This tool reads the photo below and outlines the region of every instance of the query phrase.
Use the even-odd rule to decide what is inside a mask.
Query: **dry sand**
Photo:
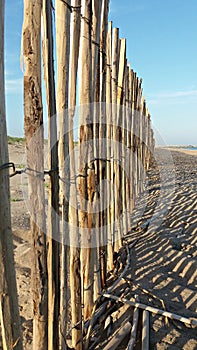
[[[177,152],[179,152],[189,155],[197,156],[197,150],[193,149],[195,150],[184,149],[178,148],[169,147],[168,150],[174,152],[172,151]]]
[[[136,208],[131,218],[132,230],[126,237],[129,243],[139,239],[137,243],[132,250],[131,266],[127,276],[131,282],[125,284],[125,288],[131,288],[131,293],[136,293],[140,296],[140,300],[148,304],[162,308],[161,298],[164,302],[166,309],[184,316],[197,318],[197,204],[197,153],[185,155],[185,150],[171,150],[173,158],[173,163],[169,163],[165,156],[166,151],[159,149],[157,153],[160,160],[160,170],[165,168],[165,175],[162,180],[163,191],[161,187],[161,177],[156,163],[148,173],[145,194],[139,198]],[[20,312],[22,320],[24,337],[24,349],[32,350],[32,303],[30,283],[31,263],[30,235],[29,230],[29,215],[23,199],[23,190],[26,185],[22,184],[20,176],[15,176],[11,181],[11,202],[14,243],[14,249],[16,265]],[[166,326],[164,318],[156,315],[151,315],[150,349],[162,350],[167,349],[176,350],[180,349],[189,350],[197,350],[197,329],[189,327],[177,321],[171,321]],[[24,149],[22,144],[9,145],[10,160],[23,167]],[[101,342],[97,349],[102,349]],[[135,349],[139,349],[138,342]],[[125,349],[124,345],[118,349]],[[150,297],[152,292],[155,298]],[[145,289],[149,294],[144,293]],[[173,179],[173,170],[175,175]]]
[[[130,289],[127,298],[133,297],[137,293],[141,302],[162,309],[184,316],[197,319],[197,195],[197,157],[178,150],[172,151],[170,155],[168,150],[159,148],[156,152],[157,161],[148,173],[145,192],[138,200],[131,218],[132,231],[125,238],[129,244],[137,242],[130,252],[131,262],[125,281],[121,282],[113,294]],[[162,316],[151,314],[150,319],[150,350],[193,350],[197,349],[197,328],[187,326],[179,321],[169,320],[169,325]],[[101,349],[108,343],[105,339],[106,332],[104,332],[99,345],[94,349]],[[134,349],[141,350],[140,339],[141,335],[138,331],[138,340]],[[125,341],[118,349],[124,350],[127,344]],[[125,319],[129,316],[125,314]]]

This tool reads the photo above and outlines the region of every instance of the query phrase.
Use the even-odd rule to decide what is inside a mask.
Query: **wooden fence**
[[[119,251],[123,244],[123,238],[131,228],[130,218],[138,194],[143,191],[144,180],[154,148],[154,138],[149,114],[143,94],[142,81],[129,65],[126,54],[126,39],[119,39],[119,30],[108,23],[109,0],[56,0],[54,6],[50,0],[24,0],[24,19],[22,33],[24,68],[24,121],[27,156],[27,166],[31,173],[29,177],[29,206],[31,225],[33,257],[32,269],[33,325],[33,350],[67,349],[67,335],[72,333],[72,347],[77,350],[83,348],[83,331],[84,323],[91,315],[95,301],[106,284],[108,273],[114,269],[114,253]],[[0,220],[5,223],[4,211],[6,211],[6,229],[2,226],[0,232],[0,263],[3,272],[0,283],[1,300],[0,315],[4,349],[22,349],[17,301],[15,276],[13,272],[13,250],[10,248],[3,253],[6,240],[11,238],[9,203],[8,169],[1,169],[8,162],[5,126],[3,71],[3,64],[1,59],[0,72],[1,76],[0,133],[0,186],[4,188],[4,196],[0,200]],[[48,171],[44,170],[44,140],[43,107],[46,103],[48,114]],[[46,217],[45,201],[44,178],[49,175],[48,213]],[[4,21],[3,0],[0,0],[1,21],[0,25],[2,29]],[[42,92],[42,66],[44,74],[46,101]],[[73,130],[76,126],[79,131],[79,139],[75,142]],[[3,56],[3,31],[1,31],[0,52]],[[9,295],[9,302],[4,302],[2,295]]]

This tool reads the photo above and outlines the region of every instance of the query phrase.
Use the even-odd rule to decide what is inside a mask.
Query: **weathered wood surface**
[[[69,252],[68,248],[69,242],[69,230],[68,226],[69,216],[69,202],[70,180],[70,170],[68,158],[69,152],[69,140],[68,131],[69,127],[68,116],[69,86],[69,70],[70,48],[70,17],[71,13],[69,7],[71,4],[71,0],[67,0],[67,6],[62,0],[56,0],[55,6],[56,10],[56,44],[57,66],[57,97],[56,99],[57,103],[58,125],[58,137],[59,141],[58,148],[60,183],[60,196],[61,218],[61,224],[60,228],[61,236],[60,276],[60,349],[63,350],[67,348],[65,337],[67,324],[68,308],[68,256]]]
[[[29,188],[31,216],[32,244],[34,251],[34,262],[32,271],[33,281],[34,315],[34,349],[67,349],[68,314],[71,316],[72,347],[78,350],[82,349],[83,321],[91,317],[94,303],[102,289],[106,286],[108,275],[113,279],[119,268],[116,259],[122,247],[123,239],[130,229],[130,216],[138,194],[142,192],[145,173],[149,166],[151,155],[154,149],[154,136],[151,128],[150,115],[142,95],[142,82],[128,64],[126,53],[126,39],[119,39],[119,28],[112,29],[112,23],[108,23],[109,0],[55,0],[55,23],[52,16],[52,2],[45,0],[24,1],[23,48],[25,72],[24,79],[24,98],[25,132],[27,147],[27,166],[32,169],[29,174]],[[50,181],[47,241],[45,236],[46,230],[44,200],[44,162],[43,149],[44,145],[41,78],[41,53],[43,57],[49,127],[48,137]],[[129,252],[126,267],[115,283],[106,290],[111,292],[124,277],[129,265]],[[74,120],[78,121],[79,135],[78,152],[74,152],[75,147]],[[40,46],[41,32],[41,10],[43,15],[43,51]],[[57,64],[57,84],[54,75],[54,56]],[[53,33],[56,33],[56,47],[53,49]],[[75,116],[78,109],[80,116]],[[75,108],[79,102],[79,109]]]
[[[22,350],[22,338],[19,314],[16,281],[16,277],[14,263],[13,243],[11,225],[10,198],[9,175],[8,167],[0,170],[0,221],[1,225],[0,230],[0,306],[0,325],[2,333],[3,350],[10,350],[14,348],[17,350]],[[4,60],[4,0],[0,0],[0,5],[0,167],[9,162],[8,152],[6,118],[5,99]]]
[[[161,315],[165,317],[167,317],[171,319],[177,320],[183,323],[191,325],[197,325],[197,319],[190,318],[170,312],[154,307],[140,303],[128,300],[124,298],[120,298],[110,294],[105,293],[104,292],[103,297],[114,300],[122,302],[132,306],[134,306],[144,310],[148,311],[152,313]]]
[[[54,63],[54,45],[53,32],[52,9],[52,5],[48,0],[44,0],[43,3],[43,41],[42,39],[43,51],[44,77],[46,89],[46,95],[48,114],[48,166],[51,171],[50,178],[48,200],[48,219],[47,242],[48,246],[47,255],[48,277],[48,350],[58,349],[59,343],[59,327],[57,326],[59,323],[59,289],[60,285],[59,272],[58,274],[60,264],[59,259],[59,210],[59,195],[58,156],[57,129],[56,101],[55,90]]]
[[[130,339],[126,350],[133,350],[134,348],[137,336],[137,332],[139,316],[139,310],[137,307],[134,309],[133,316],[132,328],[131,330]],[[139,302],[139,297],[137,296],[135,296],[136,301]]]
[[[149,346],[150,328],[150,315],[148,311],[146,310],[143,311],[142,328],[142,350],[149,350]]]
[[[69,133],[68,131],[69,141],[70,167],[70,194],[69,217],[70,251],[70,279],[71,311],[71,317],[73,326],[72,331],[72,347],[77,350],[82,350],[82,318],[81,289],[81,279],[80,246],[80,239],[78,226],[79,222],[77,206],[78,206],[77,200],[76,167],[75,168],[76,157],[74,149],[74,118],[76,110],[77,79],[78,64],[81,23],[81,0],[75,0],[74,3],[76,10],[71,13],[71,42],[70,63],[69,82],[70,80],[69,107],[69,115],[68,113],[69,121]]]
[[[118,347],[124,339],[129,333],[131,329],[132,326],[130,322],[127,322],[127,323],[120,328],[120,329],[110,341],[104,348],[103,350],[114,350],[118,348]]]
[[[28,168],[32,169],[28,177],[29,185],[29,204],[31,227],[33,256],[32,271],[32,293],[34,309],[33,310],[33,349],[48,350],[47,340],[48,336],[48,289],[47,266],[46,235],[45,208],[44,203],[44,161],[43,148],[44,144],[43,123],[43,113],[41,87],[41,12],[42,5],[40,0],[35,0],[30,2],[24,2],[23,44],[23,53],[25,70],[24,77],[24,105],[25,131],[27,155],[27,164]]]
[[[92,2],[89,0],[83,0],[82,2],[84,14],[83,15],[81,27],[80,45],[79,90],[79,103],[81,107],[79,119],[80,127],[79,134],[80,150],[80,173],[83,177],[80,177],[78,185],[80,196],[79,224],[82,238],[81,259],[82,289],[83,287],[82,303],[84,304],[83,315],[86,320],[91,314],[93,306],[93,253],[91,245],[93,222],[93,200],[95,192],[95,175],[93,163],[91,161],[93,158],[93,119],[91,102],[93,102],[92,85],[92,41],[91,36],[92,14]]]

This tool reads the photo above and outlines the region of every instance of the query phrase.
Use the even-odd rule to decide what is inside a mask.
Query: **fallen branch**
[[[103,305],[101,305],[98,312],[96,314],[96,307],[93,308],[93,311],[91,317],[89,321],[89,325],[85,341],[85,348],[86,350],[89,345],[89,344],[91,332],[94,326],[97,322],[100,317],[103,313],[107,306],[106,303],[103,303]],[[111,293],[118,285],[121,280],[123,280],[130,266],[130,259],[131,261],[130,253],[130,249],[136,245],[136,244],[139,240],[139,238],[132,243],[133,244],[128,245],[128,243],[126,244],[127,256],[127,260],[126,265],[123,271],[119,277],[113,284],[112,286],[108,288],[108,290],[104,293]],[[102,293],[95,302],[95,305],[98,305],[98,303],[100,300],[102,296]],[[107,312],[106,317],[108,314]]]
[[[139,308],[135,307],[133,317],[133,324],[130,337],[130,341],[129,342],[126,350],[133,350],[135,344],[137,333],[138,322],[139,316]],[[138,296],[137,295],[135,296],[136,302],[139,302],[140,301]]]
[[[129,251],[128,244],[126,245],[127,255],[127,262],[125,267],[122,273],[121,274],[111,287],[108,288],[108,293],[111,293],[123,278],[125,275],[130,265],[130,255]]]
[[[146,310],[143,311],[142,329],[142,350],[149,350],[149,312]]]
[[[112,286],[108,288],[107,293],[111,293],[119,283],[123,278],[124,280],[124,276],[126,275],[128,268],[129,270],[131,258],[130,255],[130,249],[136,245],[136,244],[139,240],[139,238],[135,240],[132,244],[128,245],[128,243],[126,244],[127,256],[127,260],[126,265],[123,271],[116,281],[114,282]]]
[[[92,316],[91,317],[90,322],[87,333],[85,341],[84,349],[87,350],[89,346],[90,335],[93,325],[94,319],[93,315],[95,314],[95,309],[96,311],[97,304],[99,300],[98,298],[94,305],[92,312]]]
[[[125,299],[126,298],[117,297],[113,295],[106,293],[105,292],[102,296],[106,298],[114,300],[120,302],[125,303],[129,305],[137,307],[141,309],[146,310],[150,312],[155,314],[159,314],[165,317],[167,317],[171,319],[174,319],[186,324],[193,325],[197,326],[197,319],[189,318],[182,316],[163,310],[150,306]]]
[[[126,277],[124,277],[124,279],[127,283],[131,284],[136,287],[140,290],[145,294],[149,295],[152,298],[156,300],[160,301],[161,305],[165,311],[166,308],[164,300],[160,298],[148,290],[141,287],[140,284],[139,284],[135,282],[131,280],[133,279]],[[168,318],[165,318],[166,327],[167,326],[169,326]]]
[[[89,321],[89,327],[87,333],[86,340],[86,344],[89,344],[90,335],[91,331],[98,319],[103,313],[106,308],[106,303],[103,303],[99,309],[99,310],[96,315],[96,306],[93,310],[91,317]],[[127,256],[127,262],[123,272],[122,273],[118,279],[114,282],[112,286],[108,288],[107,293],[111,293],[119,283],[124,277],[130,265],[130,254],[129,249],[133,247],[137,242],[140,239],[138,239],[135,241],[130,245],[126,244]],[[95,302],[95,305],[97,305],[100,300],[102,296],[102,293]]]
[[[113,350],[117,349],[120,344],[129,333],[131,329],[132,326],[130,322],[127,322],[124,326],[120,328],[120,329],[111,340],[104,348],[103,350]]]

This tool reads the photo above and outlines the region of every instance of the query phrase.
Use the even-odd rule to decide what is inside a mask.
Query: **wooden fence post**
[[[14,264],[13,243],[11,227],[10,198],[9,171],[6,167],[3,170],[3,166],[9,162],[8,151],[6,122],[5,99],[4,68],[4,0],[0,0],[0,80],[0,194],[0,221],[1,225],[0,230],[0,306],[0,325],[2,333],[3,350],[12,350],[13,348],[17,350],[22,350],[22,338],[19,314],[17,293],[15,267]]]
[[[70,166],[68,157],[69,155],[69,138],[68,133],[69,125],[68,118],[69,84],[69,70],[70,48],[70,21],[71,9],[70,11],[71,0],[67,0],[67,2],[56,0],[56,44],[57,66],[57,96],[58,130],[59,148],[58,146],[59,160],[60,188],[61,225],[61,245],[60,268],[60,349],[63,350],[67,348],[65,337],[67,324],[68,306],[68,276],[69,232],[68,223],[69,219],[70,173]]]
[[[27,154],[27,167],[32,169],[29,173],[29,192],[30,216],[32,239],[33,258],[32,269],[32,288],[34,309],[33,324],[33,349],[48,350],[47,338],[48,316],[47,307],[48,309],[48,289],[47,266],[46,238],[44,194],[44,162],[43,149],[44,145],[43,122],[41,84],[41,49],[40,45],[41,33],[41,10],[42,4],[40,0],[24,1],[23,45],[23,51],[25,71],[24,76],[24,104],[25,130]]]
[[[130,68],[127,64],[125,71],[125,84],[124,82],[125,87],[124,96],[125,94],[124,101],[124,107],[125,113],[124,111],[123,130],[124,139],[123,144],[123,173],[124,179],[123,183],[124,185],[123,202],[124,224],[124,234],[126,235],[128,231],[130,228],[130,212],[129,208],[130,198],[129,184],[130,170],[130,155],[131,151],[130,147],[128,127],[130,127],[130,119],[131,115],[129,113],[129,72]]]
[[[94,159],[97,159],[94,163],[95,169],[95,178],[96,184],[98,187],[99,179],[99,131],[98,124],[99,126],[100,110],[100,106],[99,102],[100,94],[100,39],[101,15],[103,1],[102,1],[93,0],[92,5],[93,14],[92,33],[92,79],[93,99],[94,103],[93,108],[93,123],[94,145]],[[99,224],[100,216],[100,204],[98,190],[94,194],[94,214],[96,242],[96,246],[93,250],[94,260],[94,300],[96,300],[101,290],[101,281],[100,254],[100,228]]]
[[[121,215],[122,213],[122,201],[121,178],[121,165],[122,149],[121,145],[122,139],[122,123],[123,99],[123,95],[124,77],[126,65],[126,39],[120,39],[120,43],[119,66],[118,74],[117,101],[117,118],[116,139],[115,160],[116,164],[115,173],[115,217],[117,228],[117,234],[114,251],[115,249],[116,253],[122,245],[121,231],[122,225]]]
[[[105,207],[106,199],[106,190],[105,186],[106,172],[106,159],[107,155],[106,142],[106,66],[106,45],[108,20],[109,0],[103,0],[102,15],[101,25],[100,32],[100,116],[99,135],[100,141],[99,146],[99,158],[101,158],[99,162],[99,169],[100,191],[100,229],[101,241],[102,243],[100,249],[101,280],[102,286],[103,288],[106,284],[107,262],[107,211]]]
[[[117,151],[115,148],[116,144],[117,122],[117,97],[118,77],[119,55],[119,30],[118,28],[114,28],[113,32],[112,51],[112,123],[113,127],[112,131],[113,137],[113,158],[112,175],[111,175],[113,183],[113,191],[114,195],[113,202],[114,204],[112,210],[112,222],[114,223],[113,228],[113,242],[114,250],[119,249],[118,247],[116,248],[117,242],[116,244],[118,233],[118,229],[116,224],[116,220],[118,215],[117,210],[117,204],[115,194],[115,174],[117,167],[117,162],[116,155]]]
[[[82,301],[84,305],[83,315],[86,320],[91,314],[93,306],[93,291],[94,283],[93,276],[94,272],[93,267],[92,241],[93,217],[93,200],[95,193],[95,174],[94,163],[92,162],[93,156],[93,122],[92,107],[91,103],[93,102],[92,81],[92,40],[91,36],[92,22],[92,0],[82,0],[82,7],[84,11],[82,20],[80,42],[80,58],[79,87],[79,98],[80,112],[80,136],[79,134],[80,142],[80,177],[79,182],[80,204],[79,219],[80,231],[84,236],[86,231],[87,237],[83,236],[81,238],[83,246],[81,250],[82,282],[83,292]]]
[[[48,199],[48,226],[47,237],[48,249],[47,254],[48,276],[48,350],[56,350],[59,346],[59,331],[58,327],[59,321],[59,288],[60,284],[59,275],[59,187],[58,164],[58,154],[57,131],[56,101],[55,92],[54,66],[53,61],[54,57],[53,40],[52,15],[52,4],[47,0],[43,0],[43,54],[44,74],[46,89],[46,96],[48,111],[48,165],[50,170],[52,170],[50,174],[50,183]]]
[[[131,88],[132,92],[132,98],[131,96],[132,101],[131,110],[132,115],[131,126],[131,147],[132,151],[131,156],[131,169],[132,173],[131,178],[131,204],[130,206],[132,209],[133,210],[135,202],[136,196],[136,188],[135,184],[136,180],[136,134],[135,136],[136,130],[136,87],[137,79],[136,74],[133,70],[132,72],[132,84]]]
[[[106,53],[107,57],[107,63],[106,86],[106,124],[107,132],[106,130],[107,154],[107,179],[109,182],[109,190],[107,204],[108,202],[107,215],[107,223],[108,227],[107,238],[107,267],[110,272],[113,268],[113,224],[112,219],[113,197],[113,178],[112,174],[113,166],[112,155],[113,157],[112,148],[113,148],[112,141],[113,136],[112,131],[113,131],[112,118],[112,22],[109,22],[108,26],[107,43]]]
[[[71,38],[70,68],[69,83],[70,81],[69,90],[69,144],[70,166],[70,194],[69,217],[70,239],[70,284],[71,306],[71,318],[73,327],[72,332],[72,347],[77,350],[82,350],[82,315],[81,292],[81,274],[80,251],[80,241],[78,223],[79,225],[77,196],[76,179],[75,157],[74,146],[74,135],[73,131],[74,125],[73,121],[75,113],[76,105],[77,72],[78,68],[79,48],[81,24],[81,0],[75,0],[73,5],[75,9],[71,15],[71,21],[72,25]]]
[[[128,85],[127,90],[128,88],[127,97],[126,107],[127,113],[127,122],[126,126],[127,130],[127,152],[129,152],[129,158],[127,163],[128,169],[129,167],[128,172],[127,187],[126,192],[128,193],[126,201],[127,201],[127,211],[128,215],[127,219],[128,225],[128,231],[130,231],[131,227],[131,216],[132,208],[131,204],[132,198],[131,186],[132,180],[132,156],[133,150],[131,146],[131,135],[132,115],[132,71],[130,67],[130,65],[128,65],[127,69],[128,81]]]

